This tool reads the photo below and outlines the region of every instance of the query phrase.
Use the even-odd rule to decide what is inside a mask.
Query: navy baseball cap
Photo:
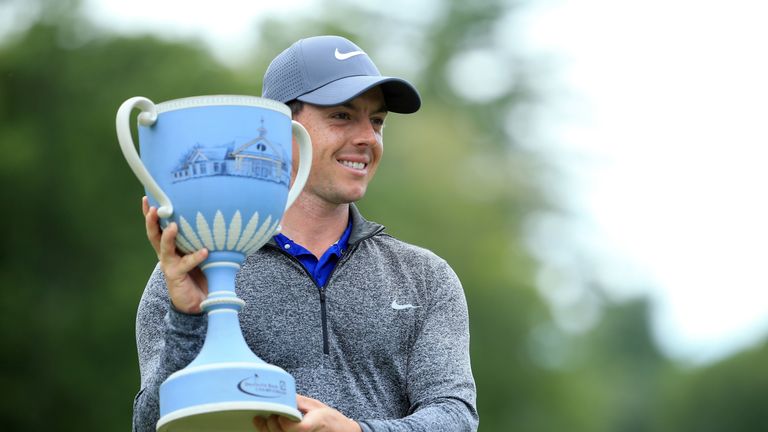
[[[297,99],[304,102],[321,106],[340,105],[379,85],[383,93],[388,111],[407,114],[415,112],[420,108],[421,100],[417,90],[408,81],[398,78],[382,76],[370,57],[359,47],[347,39],[337,36],[317,36],[299,40],[277,56],[268,67],[263,80],[262,96],[285,103]]]

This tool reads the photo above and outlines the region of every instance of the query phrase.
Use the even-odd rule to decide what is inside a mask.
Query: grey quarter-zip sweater
[[[239,315],[244,338],[253,352],[265,361],[283,368],[295,377],[297,393],[319,400],[358,422],[364,432],[405,431],[476,431],[478,424],[475,385],[470,365],[468,315],[465,297],[458,278],[446,262],[428,250],[402,242],[384,232],[384,227],[364,219],[353,204],[350,211],[353,224],[348,246],[324,288],[318,287],[299,261],[270,242],[245,260],[236,280],[236,294],[247,303]],[[207,316],[182,314],[171,307],[163,274],[158,266],[152,273],[138,307],[136,333],[142,386],[134,402],[133,424],[135,431],[154,431],[159,417],[159,385],[170,375],[190,363],[201,349],[207,328]]]

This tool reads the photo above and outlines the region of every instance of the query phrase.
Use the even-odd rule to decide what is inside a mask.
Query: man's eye
[[[343,112],[338,112],[340,113],[335,113],[331,116],[334,118],[339,119],[348,120],[352,117],[347,113]]]
[[[371,121],[372,124],[378,126],[383,126],[384,124],[384,119],[382,118],[372,118]]]

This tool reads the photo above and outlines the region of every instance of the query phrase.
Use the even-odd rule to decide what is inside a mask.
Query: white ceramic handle
[[[299,164],[296,177],[292,186],[288,194],[285,210],[289,208],[300,194],[305,184],[309,174],[312,161],[312,148],[310,136],[304,127],[296,121],[292,121],[292,132],[298,142],[299,148]]]
[[[152,126],[157,120],[157,110],[155,104],[149,99],[142,97],[134,97],[125,101],[119,108],[116,117],[116,127],[118,140],[125,159],[138,179],[159,203],[158,216],[162,218],[169,218],[173,213],[173,206],[169,198],[162,190],[141,161],[133,141],[130,128],[130,112],[135,108],[141,109],[138,119],[138,124],[142,126]]]

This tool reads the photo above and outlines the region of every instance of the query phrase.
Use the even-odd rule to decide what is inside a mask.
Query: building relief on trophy
[[[269,181],[288,186],[290,181],[290,168],[286,162],[286,158],[282,153],[279,146],[273,145],[267,137],[267,130],[262,119],[257,138],[238,138],[218,146],[205,147],[198,143],[184,155],[177,166],[171,173],[173,183],[206,177],[219,176],[233,176],[254,178]]]

